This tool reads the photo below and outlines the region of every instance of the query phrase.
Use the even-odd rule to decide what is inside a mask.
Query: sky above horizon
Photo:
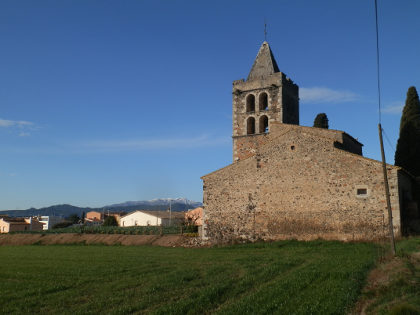
[[[317,113],[326,112],[332,129],[344,130],[364,144],[364,156],[379,160],[377,80],[376,75],[376,45],[374,0],[266,1],[93,1],[44,1],[2,0],[0,8],[0,210],[24,209],[67,203],[78,206],[95,207],[132,200],[185,197],[197,201],[203,201],[201,176],[232,163],[232,80],[246,78],[264,38],[264,20],[267,24],[267,38],[280,69],[300,87],[300,125],[311,126]],[[378,0],[382,114],[387,162],[393,164],[401,114],[408,88],[413,85],[420,89],[420,18],[420,1],[412,0],[395,1]]]

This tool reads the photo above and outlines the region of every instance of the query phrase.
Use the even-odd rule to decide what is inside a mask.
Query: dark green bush
[[[104,221],[103,226],[118,226],[118,223],[115,217],[113,216],[107,216]]]
[[[401,304],[394,305],[390,310],[389,314],[392,315],[420,315],[420,309],[419,309],[414,306],[410,304],[404,303],[399,303]]]
[[[69,221],[62,221],[64,222],[60,222],[56,224],[52,227],[52,229],[65,228],[70,226],[74,224],[73,223]]]

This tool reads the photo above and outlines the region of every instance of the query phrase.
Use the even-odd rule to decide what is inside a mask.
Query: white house
[[[43,229],[43,230],[47,230],[52,229],[52,227],[56,224],[64,221],[64,218],[60,216],[39,216],[38,218],[39,222],[44,224]]]
[[[120,226],[124,227],[133,226],[159,226],[163,225],[165,226],[169,225],[178,224],[183,221],[184,217],[184,212],[153,211],[141,210],[137,210],[126,215],[121,217],[120,222]]]
[[[43,223],[39,222],[36,218],[29,217],[25,218],[21,217],[16,217],[0,216],[0,233],[6,233],[20,231],[42,231],[43,229]]]

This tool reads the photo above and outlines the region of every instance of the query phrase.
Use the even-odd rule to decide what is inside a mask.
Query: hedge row
[[[38,231],[25,231],[11,232],[11,234],[15,233],[40,234],[38,233],[45,234],[74,233],[97,234],[116,234],[139,235],[150,235],[173,234],[194,233],[198,232],[198,226],[143,226],[125,227],[103,226],[82,226],[73,226],[65,228],[61,228],[48,230]]]

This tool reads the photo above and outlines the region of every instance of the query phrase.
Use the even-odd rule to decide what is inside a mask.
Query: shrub
[[[115,217],[113,216],[107,216],[104,221],[103,226],[118,226],[118,223]]]
[[[314,123],[313,127],[328,129],[329,127],[329,121],[326,114],[325,113],[321,113],[317,115],[314,121]]]
[[[64,228],[68,227],[72,225],[73,225],[73,223],[69,221],[62,221],[64,222],[60,222],[56,224],[52,227],[53,229]]]
[[[420,314],[420,310],[412,305],[406,303],[402,303],[400,304],[394,305],[391,309],[389,313],[391,315],[418,315]]]

